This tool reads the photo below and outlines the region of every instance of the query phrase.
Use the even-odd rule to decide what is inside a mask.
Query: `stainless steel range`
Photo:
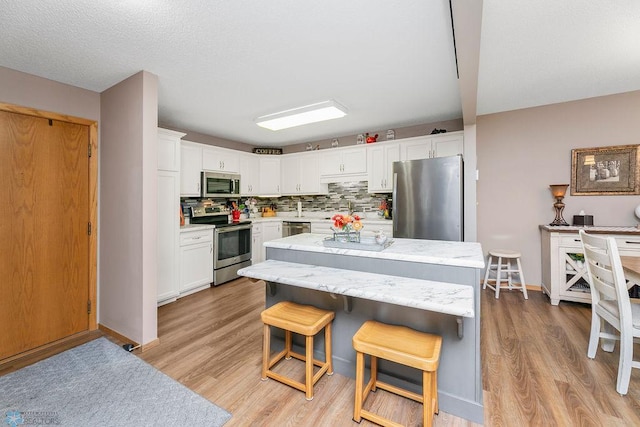
[[[192,207],[190,224],[205,224],[214,225],[213,274],[214,278],[213,285],[216,286],[239,277],[236,272],[241,268],[251,265],[252,247],[252,226],[251,221],[229,222],[227,212],[220,212],[218,208],[208,207]]]

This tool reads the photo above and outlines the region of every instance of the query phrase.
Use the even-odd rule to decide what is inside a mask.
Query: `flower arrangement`
[[[363,227],[363,226],[358,215],[349,215],[336,214],[332,218],[335,227],[343,232],[350,232],[354,231],[359,232]]]

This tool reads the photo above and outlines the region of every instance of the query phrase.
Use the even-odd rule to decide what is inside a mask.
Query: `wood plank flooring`
[[[525,302],[520,292],[502,292],[497,301],[492,290],[482,291],[481,343],[486,426],[640,426],[640,370],[633,369],[628,396],[621,396],[614,392],[619,350],[607,354],[599,348],[595,361],[586,357],[591,310],[588,305],[561,302],[559,306],[551,306],[547,297],[538,292],[529,292],[529,300]],[[272,380],[260,381],[262,332],[259,314],[264,306],[264,287],[245,279],[238,280],[200,292],[158,309],[160,345],[137,355],[165,373],[233,414],[226,426],[357,426],[352,420],[354,380],[337,374],[323,377],[316,385],[314,399],[307,403],[303,393]],[[367,407],[398,422],[411,426],[422,425],[421,405],[379,390],[368,398]],[[472,426],[477,425],[441,411],[435,419],[435,426]],[[290,361],[277,368],[302,380],[304,373],[302,362]],[[11,367],[0,367],[0,374],[12,371]],[[360,426],[373,426],[365,420]],[[640,348],[636,345],[635,354],[640,355]],[[32,361],[15,364],[16,368]]]

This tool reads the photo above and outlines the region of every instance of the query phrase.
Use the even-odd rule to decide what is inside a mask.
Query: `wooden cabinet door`
[[[10,112],[0,110],[0,230],[0,360],[70,336],[89,329],[90,273],[91,251],[88,227],[90,217],[90,159],[88,154],[90,141],[89,126]]]

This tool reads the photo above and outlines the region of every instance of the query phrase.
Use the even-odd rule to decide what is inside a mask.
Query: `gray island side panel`
[[[333,330],[334,367],[341,375],[355,377],[355,352],[352,346],[352,337],[365,320],[374,319],[385,323],[403,325],[425,332],[437,334],[443,337],[443,343],[438,374],[439,407],[446,412],[483,424],[482,380],[480,350],[480,268],[475,268],[394,260],[271,247],[266,247],[266,258],[283,261],[375,273],[469,285],[474,289],[474,318],[462,318],[464,335],[462,339],[458,338],[457,317],[450,315],[357,298],[352,298],[352,312],[344,312],[342,297],[334,298],[325,292],[279,284],[275,284],[276,294],[271,296],[267,288],[266,299],[267,307],[284,300],[313,305],[336,312]],[[381,378],[419,393],[421,389],[421,374],[416,370],[388,362],[380,361]],[[318,335],[314,348],[320,359],[324,358],[324,340]],[[301,346],[303,341],[296,341]]]

